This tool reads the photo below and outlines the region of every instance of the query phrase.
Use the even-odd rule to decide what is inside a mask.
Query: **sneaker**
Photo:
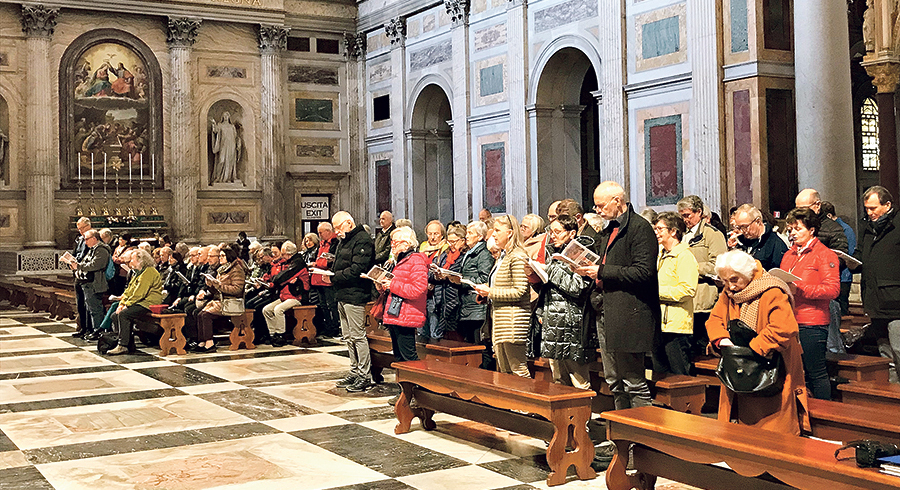
[[[357,379],[356,375],[351,373],[341,380],[337,382],[335,386],[339,388],[345,388],[354,384]]]
[[[368,378],[364,378],[360,377],[351,385],[346,387],[347,392],[362,392],[373,386],[372,381]]]
[[[400,394],[397,395],[391,398],[387,401],[387,404],[394,407],[399,400],[400,396]]]
[[[271,345],[276,348],[285,346],[287,343],[283,336],[281,335],[276,334],[271,337]]]
[[[605,441],[595,446],[595,453],[594,460],[600,462],[610,462],[613,458],[616,453],[616,448],[615,444],[611,441]]]
[[[117,345],[115,348],[107,352],[107,355],[119,355],[124,354],[129,352],[129,351],[128,347],[120,345]]]

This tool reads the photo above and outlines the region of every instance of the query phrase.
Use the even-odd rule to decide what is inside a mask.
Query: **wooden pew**
[[[551,470],[546,483],[551,486],[564,484],[568,467],[574,465],[578,477],[584,481],[597,477],[590,464],[594,456],[594,446],[588,434],[586,425],[591,415],[590,402],[595,392],[521,377],[443,362],[425,360],[393,363],[402,392],[395,406],[395,413],[398,419],[395,434],[408,433],[413,418],[418,417],[427,431],[437,427],[431,417],[436,410],[549,441],[547,460]],[[542,419],[527,414],[538,414]],[[410,405],[411,401],[415,403],[415,410]]]
[[[317,331],[313,321],[316,310],[316,305],[303,305],[292,308],[296,324],[293,330],[294,342],[293,340],[292,345],[300,347],[304,342],[311,347],[317,345],[316,337]]]
[[[238,350],[242,343],[247,350],[257,348],[253,343],[254,337],[254,332],[252,326],[254,309],[245,309],[244,315],[230,317],[233,327],[229,337],[231,343],[229,350],[234,351]]]
[[[887,411],[874,407],[809,398],[809,410],[813,436],[829,440],[837,440],[847,442],[860,439],[873,439],[885,442],[900,443],[900,419],[895,411]]]
[[[27,304],[28,296],[31,287],[23,281],[12,279],[0,281],[0,286],[5,292],[4,294],[12,306],[17,307]]]
[[[900,411],[900,384],[872,381],[866,382],[857,382],[841,384],[837,388],[842,394],[842,401],[849,404],[860,405],[865,405],[882,410],[884,410],[895,415]],[[900,421],[900,415],[896,418]]]
[[[874,381],[875,382],[888,382],[889,378],[889,371],[890,359],[882,357],[848,354],[836,354],[828,352],[826,356],[829,369],[829,374],[835,374],[839,377],[848,379],[852,382]]]
[[[154,319],[158,320],[163,332],[159,340],[160,351],[160,356],[164,357],[172,353],[173,348],[177,355],[186,355],[185,347],[187,342],[182,330],[186,314],[182,313],[169,314],[155,313],[150,314]]]
[[[706,489],[782,489],[792,487],[817,490],[896,489],[900,481],[875,469],[857,467],[852,458],[836,461],[833,453],[839,446],[827,442],[727,423],[654,407],[642,407],[606,412],[601,416],[606,419],[607,437],[616,443],[617,453],[605,475],[609,490],[652,489],[658,476]],[[631,443],[635,473],[626,473]],[[731,469],[711,465],[724,461]]]
[[[73,291],[57,290],[56,294],[57,306],[56,313],[58,319],[68,318],[74,320],[77,315],[77,304],[75,295]]]
[[[417,342],[417,354],[420,359],[437,360],[454,364],[476,367],[480,366],[482,353],[485,349],[484,345],[471,344],[464,342],[443,339],[434,343]],[[378,383],[383,382],[383,369],[388,368],[396,361],[389,332],[382,329],[372,329],[367,332],[367,338],[370,350],[371,366],[373,380]]]

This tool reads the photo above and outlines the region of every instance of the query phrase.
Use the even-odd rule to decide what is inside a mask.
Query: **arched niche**
[[[240,102],[228,98],[218,100],[211,105],[207,111],[203,126],[205,130],[202,134],[206,134],[205,155],[205,174],[202,180],[203,185],[221,188],[246,188],[251,179],[249,162],[252,148],[251,134],[252,114],[248,112]]]
[[[129,180],[138,186],[162,188],[164,170],[162,136],[162,78],[159,64],[152,50],[134,34],[116,29],[98,29],[81,35],[71,43],[62,56],[59,71],[60,133],[60,169],[61,187],[71,189],[77,187],[80,175],[83,184],[89,184],[93,170],[93,182],[101,186],[105,180],[112,185],[117,177],[121,185],[128,185]]]

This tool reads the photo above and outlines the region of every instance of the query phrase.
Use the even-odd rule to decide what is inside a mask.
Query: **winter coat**
[[[488,297],[492,307],[492,344],[505,343],[525,343],[527,339],[531,314],[530,299],[530,288],[524,267],[528,261],[524,250],[515,250],[509,253],[504,252],[491,275],[490,292]]]
[[[383,265],[389,257],[391,252],[390,247],[390,234],[397,228],[393,223],[387,230],[383,231],[380,227],[375,231],[374,238],[374,248],[375,252],[374,259],[374,264]]]
[[[153,266],[145,268],[138,273],[132,274],[119,303],[127,307],[137,305],[148,309],[152,305],[160,304],[163,298],[162,291],[162,283],[158,272]]]
[[[488,280],[495,261],[488,250],[485,242],[481,241],[463,255],[459,260],[461,264],[459,271],[465,279],[469,280],[476,284],[486,284]],[[486,319],[487,305],[476,301],[477,295],[470,286],[463,284],[457,285],[460,304],[460,308],[458,321],[482,321]]]
[[[658,263],[659,296],[661,312],[661,331],[668,333],[689,334],[693,333],[693,304],[698,282],[698,268],[696,260],[685,242],[681,242],[668,252],[661,248]]]
[[[105,273],[109,260],[111,260],[110,248],[100,240],[93,248],[87,248],[83,257],[78,263],[78,267],[75,273],[76,279],[79,284],[91,284],[95,293],[102,293],[108,290],[108,286]]]
[[[596,360],[596,329],[593,323],[585,322],[585,310],[592,285],[590,279],[574,273],[566,262],[552,259],[547,265],[548,282],[543,286],[531,324],[531,329],[540,328],[539,356],[544,358],[562,360],[568,359],[583,364]],[[547,244],[547,256],[559,252],[551,244]],[[536,332],[532,331],[528,335],[530,343],[534,341]],[[534,353],[533,345],[528,345],[527,351]]]
[[[226,298],[243,298],[244,287],[246,274],[245,265],[239,258],[229,263],[219,267],[217,277],[219,283],[212,287],[213,293],[213,297],[202,310],[217,315],[222,315],[222,300]]]
[[[404,252],[398,257],[398,261],[392,270],[393,278],[386,301],[383,321],[384,325],[391,325],[414,328],[420,328],[424,326],[426,318],[426,306],[428,279],[428,266],[429,262],[425,254],[414,252]],[[387,311],[395,297],[400,298],[402,302],[398,315],[392,315]]]
[[[602,283],[604,328],[605,348],[612,352],[651,352],[660,329],[660,311],[656,260],[658,253],[657,240],[649,222],[634,212],[632,205],[628,204],[627,210],[615,220],[610,221],[600,234],[595,245],[598,255],[607,257],[598,278]],[[610,244],[609,239],[616,223],[620,229]]]
[[[782,239],[775,233],[770,225],[766,224],[764,233],[757,239],[751,240],[747,239],[742,235],[738,237],[738,248],[748,253],[761,263],[762,267],[767,271],[780,266],[782,258],[788,247]]]
[[[279,300],[286,301],[290,299],[295,299],[302,302],[306,294],[310,288],[310,276],[306,264],[306,258],[300,253],[294,255],[286,263],[286,267],[277,275],[272,279],[273,287],[279,290]]]
[[[707,223],[702,223],[694,236],[685,241],[694,256],[698,265],[699,281],[693,303],[694,312],[709,312],[718,299],[719,289],[711,278],[705,276],[716,275],[715,266],[716,258],[727,251],[726,237],[718,230]]]
[[[816,238],[812,237],[810,244],[801,252],[795,243],[783,257],[780,268],[800,277],[800,281],[794,281],[797,291],[794,295],[794,311],[797,323],[801,325],[828,325],[830,321],[829,302],[837,297],[840,292],[839,260],[837,255]]]
[[[443,331],[455,331],[460,313],[460,289],[448,279],[439,280],[433,273],[429,273],[429,282],[433,287],[433,296],[435,312]],[[459,257],[447,268],[448,255],[451,253],[446,249],[434,262],[436,265],[454,272],[460,272],[462,265],[462,259],[464,252],[460,252]]]
[[[869,222],[863,231],[859,241],[860,249],[858,258],[862,261],[861,291],[865,313],[872,319],[894,320],[900,318],[900,246],[900,214],[893,207],[876,222]]]
[[[337,247],[338,239],[333,237],[331,240],[321,240],[315,254],[315,267],[324,270],[329,270],[332,264],[325,258],[321,256],[326,253],[330,253],[333,255]],[[313,274],[311,278],[311,286],[329,287],[332,285],[325,283],[321,274]]]
[[[357,225],[354,229],[347,233],[339,243],[334,253],[335,257],[332,269],[335,275],[330,277],[335,290],[335,297],[338,302],[359,306],[363,306],[372,299],[372,281],[359,277],[370,270],[374,262],[374,244],[372,239],[361,225]]]
[[[188,272],[186,267],[183,262],[177,262],[177,263],[169,265],[169,271],[163,284],[163,288],[166,295],[166,303],[171,304],[170,302],[181,296],[182,291],[186,290],[187,285],[182,282],[176,271],[186,277]]]
[[[816,231],[816,236],[821,243],[827,248],[840,251],[848,254],[850,253],[848,240],[843,228],[839,223],[823,214],[819,214],[820,222],[820,228]]]

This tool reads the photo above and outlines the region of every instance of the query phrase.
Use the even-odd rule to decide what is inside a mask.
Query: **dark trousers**
[[[851,290],[852,282],[840,282],[840,292],[837,300],[840,306],[841,314],[843,316],[849,315],[849,295]]]
[[[230,318],[205,311],[201,311],[198,316],[197,327],[197,342],[200,343],[213,339],[214,333],[215,325],[223,323]]]
[[[396,360],[400,362],[418,360],[416,345],[416,329],[412,328],[385,324],[391,336],[393,352]]]
[[[196,309],[196,301],[187,301],[184,307],[185,321],[183,329],[183,333],[188,340],[196,340],[197,338],[198,325],[197,320],[200,310]]]
[[[705,324],[709,320],[710,312],[695,312],[694,315],[693,334],[690,339],[692,348],[691,353],[691,358],[705,354],[709,339]]]
[[[481,336],[479,335],[481,328],[484,324],[484,320],[468,320],[464,321],[458,321],[456,332],[461,335],[466,342],[473,344],[478,344]]]
[[[84,320],[81,320],[82,326],[85,332],[91,332],[100,329],[106,313],[103,306],[102,296],[106,291],[96,292],[92,283],[84,283],[76,287],[81,290],[83,302],[86,313]]]
[[[827,400],[831,400],[831,386],[826,367],[826,351],[828,332],[828,325],[815,326],[799,325],[799,337],[803,352],[802,357],[805,375],[806,386],[811,395],[815,398]]]
[[[85,332],[89,331],[90,323],[84,296],[80,283],[76,282],[74,289],[75,291],[77,311],[78,314],[77,319],[77,332]]]
[[[129,348],[130,350],[134,350],[134,332],[136,323],[141,322],[147,322],[151,320],[150,314],[150,310],[139,305],[132,305],[127,307],[118,313],[114,313],[112,317],[112,329],[118,333],[118,344]]]
[[[318,311],[321,316],[323,329],[323,333],[334,334],[339,334],[340,330],[340,325],[335,294],[334,286],[315,286],[313,287],[319,298]]]
[[[660,337],[660,344],[653,358],[655,371],[674,374],[685,375],[689,375],[691,364],[691,337],[689,334],[667,333],[663,332]]]

